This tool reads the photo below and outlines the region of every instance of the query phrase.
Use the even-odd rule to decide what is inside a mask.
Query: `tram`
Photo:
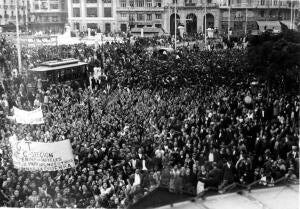
[[[29,75],[32,79],[36,80],[40,80],[42,84],[42,88],[45,89],[51,85],[55,84],[72,83],[76,82],[79,86],[83,87],[88,78],[88,67],[87,69],[88,64],[84,62],[81,62],[77,59],[69,58],[71,59],[66,59],[49,61],[42,63],[37,67],[29,70]]]

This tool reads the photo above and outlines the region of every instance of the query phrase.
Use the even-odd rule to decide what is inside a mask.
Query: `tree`
[[[300,66],[300,33],[291,30],[287,30],[282,33],[275,35],[271,33],[266,32],[261,35],[251,37],[249,41],[250,45],[248,49],[247,57],[249,65],[249,70],[255,73],[262,79],[267,81],[269,87],[282,87],[281,90],[289,91],[292,90],[298,90],[296,86],[299,86],[300,76],[299,68]]]

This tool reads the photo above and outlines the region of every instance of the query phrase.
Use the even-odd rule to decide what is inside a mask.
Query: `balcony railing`
[[[278,6],[280,5],[269,5],[251,4],[244,5],[240,4],[241,5],[230,5],[231,10],[232,9],[239,8],[254,8],[261,9],[259,8],[275,9],[281,9],[290,8],[290,6],[286,4],[282,5]],[[219,7],[222,9],[227,9],[230,7],[226,5],[220,5]]]
[[[130,8],[126,7],[117,7],[117,11],[120,12],[126,12],[130,11],[132,12],[139,11],[143,12],[148,11],[164,11],[164,8],[162,7],[128,7]]]
[[[247,17],[247,21],[249,22],[254,21],[278,21],[290,19],[287,17],[278,17],[280,18],[276,17]],[[233,22],[241,21],[245,22],[246,20],[246,19],[244,16],[242,17],[235,18],[233,17],[229,20]],[[224,22],[227,22],[228,21],[228,17],[223,17],[220,19]]]
[[[187,7],[191,7],[196,6],[196,3],[185,3],[186,8]]]

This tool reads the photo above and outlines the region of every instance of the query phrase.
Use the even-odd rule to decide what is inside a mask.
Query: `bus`
[[[30,78],[34,80],[40,80],[42,84],[42,88],[45,89],[51,85],[67,83],[75,83],[79,85],[82,89],[88,78],[88,63],[82,62],[77,59],[70,58],[70,59],[53,60],[41,63],[38,67],[30,69],[29,74]]]

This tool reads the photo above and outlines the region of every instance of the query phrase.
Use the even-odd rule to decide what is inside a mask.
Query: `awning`
[[[281,21],[282,24],[288,27],[288,29],[292,29],[291,24],[291,22],[287,20],[283,21]],[[293,29],[297,29],[297,27],[294,23],[293,25]]]
[[[260,32],[261,31],[270,30],[276,29],[275,30],[281,31],[281,26],[279,21],[256,21],[259,27]]]

